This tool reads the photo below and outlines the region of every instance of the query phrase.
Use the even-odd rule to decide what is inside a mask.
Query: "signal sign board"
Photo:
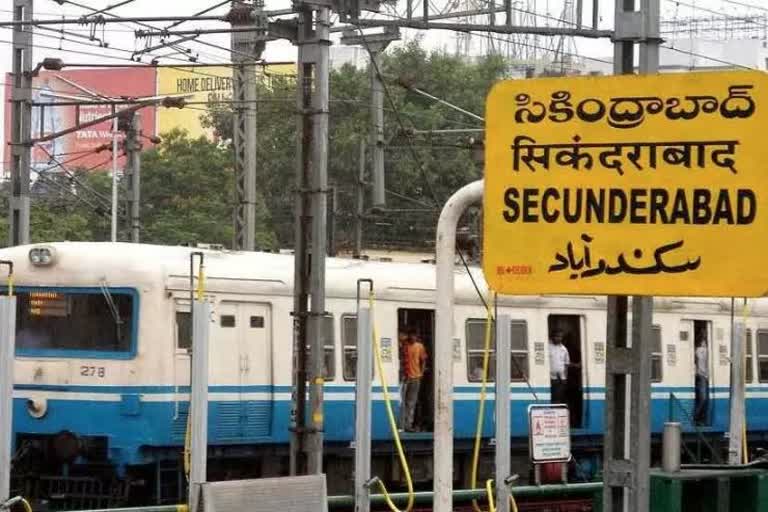
[[[760,72],[708,72],[658,75],[509,80],[496,85],[488,96],[486,108],[486,167],[484,201],[484,273],[489,285],[497,292],[517,295],[550,293],[715,296],[760,296],[768,294],[768,265],[764,264],[768,241],[768,177],[768,76]]]
[[[531,460],[535,463],[558,462],[568,462],[571,456],[569,411],[566,405],[556,404],[558,405],[530,405],[528,409],[529,419],[529,448]]]

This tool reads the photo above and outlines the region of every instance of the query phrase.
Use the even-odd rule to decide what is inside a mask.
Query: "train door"
[[[225,301],[218,306],[215,325],[211,329],[210,351],[211,385],[221,386],[221,393],[214,393],[210,399],[217,401],[215,414],[216,422],[215,427],[218,439],[247,439],[269,435],[271,426],[272,380],[269,307],[263,304]]]
[[[713,365],[714,347],[712,336],[712,323],[708,321],[691,319],[692,320],[683,320],[681,330],[681,341],[688,341],[690,345],[690,363],[692,370],[689,374],[693,388],[693,408],[691,416],[694,422],[699,425],[712,425],[711,389],[714,385]]]
[[[174,346],[174,401],[172,415],[171,437],[174,441],[181,442],[185,438],[189,408],[189,401],[181,398],[186,393],[181,393],[182,389],[190,387],[191,365],[190,353],[192,345],[192,322],[189,304],[189,300],[180,300],[175,301]]]
[[[417,430],[428,432],[433,431],[434,389],[434,320],[435,316],[434,310],[420,309],[398,309],[398,336],[412,331],[420,338],[427,352],[427,359],[426,368],[421,383],[414,418],[414,425]],[[400,357],[400,379],[402,383],[404,378],[404,347],[400,347],[398,352]],[[402,407],[405,402],[401,402]]]
[[[560,332],[562,336],[562,342],[568,351],[571,364],[567,369],[567,376],[565,400],[570,412],[571,428],[581,428],[583,423],[584,409],[584,402],[582,352],[582,316],[575,315],[551,314],[548,318],[548,334],[551,341],[553,334]]]

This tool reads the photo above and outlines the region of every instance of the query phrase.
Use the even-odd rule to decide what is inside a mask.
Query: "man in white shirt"
[[[554,330],[550,336],[549,351],[550,377],[551,385],[551,403],[556,404],[567,404],[567,369],[570,364],[570,359],[568,351],[562,342],[563,338],[563,334],[561,330]]]
[[[697,424],[706,424],[708,413],[708,369],[709,369],[706,333],[702,331],[699,336],[697,346],[695,350],[695,404],[694,419]]]

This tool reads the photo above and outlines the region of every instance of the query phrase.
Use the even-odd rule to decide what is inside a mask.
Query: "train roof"
[[[190,247],[108,242],[56,242],[12,247],[0,249],[0,259],[14,261],[17,285],[58,286],[136,286],[149,287],[162,286],[171,291],[189,291],[190,253],[203,252],[205,260],[207,290],[290,295],[293,289],[294,257],[290,254],[203,249]],[[373,279],[377,297],[419,302],[435,302],[435,265],[428,263],[375,262],[342,258],[326,258],[326,292],[329,297],[356,297],[358,279]],[[607,300],[602,296],[550,296],[506,296],[498,298],[501,304],[525,306],[550,306],[586,308],[604,308]],[[455,296],[457,304],[481,304],[475,285],[484,298],[488,296],[488,289],[481,268],[470,267],[474,284],[463,266],[457,265],[455,269]],[[732,302],[728,299],[668,297],[655,299],[655,307],[663,309],[698,309],[711,312],[730,312]],[[32,266],[29,257],[30,249],[43,246],[52,247],[56,254],[55,263],[49,267]],[[768,314],[768,299],[749,300],[751,313]]]

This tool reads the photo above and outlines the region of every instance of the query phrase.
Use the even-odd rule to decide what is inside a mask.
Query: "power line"
[[[768,8],[762,6],[754,5],[734,0],[720,0],[724,2],[731,4],[749,8],[752,9],[764,11],[768,12]]]
[[[742,69],[753,70],[762,71],[757,68],[755,68],[743,65],[720,59],[706,55],[686,50],[679,49],[668,45],[662,44],[661,47],[680,53],[705,59],[711,61]]]

